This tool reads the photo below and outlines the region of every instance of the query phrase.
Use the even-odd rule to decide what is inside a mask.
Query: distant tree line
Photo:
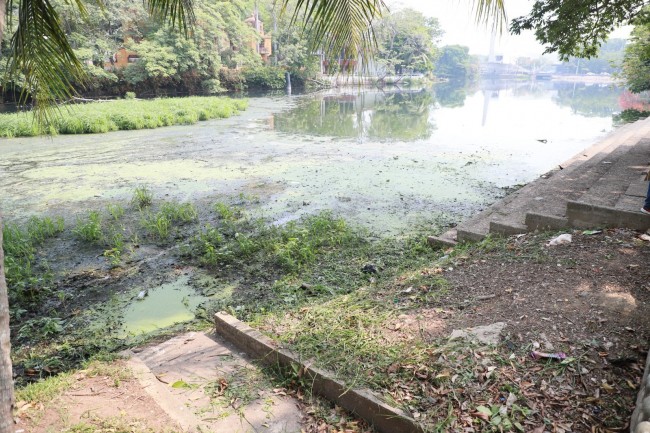
[[[123,95],[127,92],[134,92],[139,96],[152,96],[164,94],[213,94],[225,91],[249,88],[283,89],[285,85],[285,72],[290,72],[293,86],[302,86],[321,72],[339,73],[344,62],[358,64],[358,59],[346,59],[344,53],[337,59],[326,59],[327,68],[323,68],[321,53],[310,48],[301,26],[291,25],[289,15],[280,13],[275,1],[231,0],[227,1],[195,0],[196,23],[189,38],[170,30],[169,26],[151,18],[141,0],[104,0],[103,7],[89,2],[87,19],[81,18],[77,10],[66,0],[52,0],[62,20],[73,49],[90,79],[83,86],[79,85],[79,93],[87,95]],[[468,53],[467,47],[455,46],[438,47],[437,43],[443,33],[437,20],[409,8],[386,14],[376,25],[377,51],[374,63],[386,74],[420,74],[451,79],[471,79],[477,74],[476,62]],[[265,63],[254,47],[261,42],[260,35],[253,26],[245,21],[255,13],[264,26],[265,33],[273,35],[272,53]],[[111,60],[119,50],[132,54],[127,67],[112,65]],[[9,84],[8,89],[20,92],[24,83],[19,75]],[[8,55],[8,40],[2,43],[3,57]],[[6,66],[4,61],[0,66],[0,74]]]

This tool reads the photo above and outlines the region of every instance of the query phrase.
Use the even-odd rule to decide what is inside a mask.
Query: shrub
[[[245,70],[244,75],[247,88],[273,89],[283,89],[285,86],[285,73],[282,68],[269,66],[263,66],[259,67],[251,68]]]
[[[246,86],[244,84],[245,80],[240,70],[227,68],[222,68],[219,72],[219,80],[222,86],[228,90],[235,91],[243,90]]]

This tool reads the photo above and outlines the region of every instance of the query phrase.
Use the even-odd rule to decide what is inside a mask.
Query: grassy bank
[[[65,106],[60,109],[59,116],[53,119],[47,127],[41,129],[30,113],[18,113],[0,114],[0,137],[24,137],[51,134],[75,134],[98,133],[121,130],[149,129],[173,125],[187,125],[210,119],[230,117],[247,107],[247,101],[216,97],[190,97],[186,98],[172,98],[148,100],[138,100],[132,99],[90,103]]]

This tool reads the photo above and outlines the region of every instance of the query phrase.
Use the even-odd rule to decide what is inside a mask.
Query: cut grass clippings
[[[148,100],[119,100],[78,104],[61,107],[58,116],[54,117],[47,126],[41,128],[30,113],[18,113],[0,114],[0,137],[25,137],[43,135],[100,133],[123,130],[149,129],[174,125],[189,125],[205,120],[229,117],[247,108],[247,101],[220,97],[189,97],[185,98],[167,98]]]

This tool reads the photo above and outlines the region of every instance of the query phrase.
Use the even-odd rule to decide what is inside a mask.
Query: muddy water
[[[243,193],[261,197],[261,214],[278,223],[327,208],[381,235],[411,230],[416,224],[427,223],[442,214],[458,220],[475,212],[504,195],[504,188],[526,183],[585,148],[612,128],[611,113],[615,111],[618,91],[602,87],[578,85],[485,83],[472,90],[448,85],[412,91],[335,90],[308,95],[250,98],[250,108],[240,116],[195,125],[79,136],[60,136],[52,138],[3,139],[0,143],[0,208],[7,219],[18,219],[32,213],[49,212],[67,214],[105,205],[109,201],[128,200],[134,187],[147,183],[157,195],[184,200],[214,200],[221,196]]]

